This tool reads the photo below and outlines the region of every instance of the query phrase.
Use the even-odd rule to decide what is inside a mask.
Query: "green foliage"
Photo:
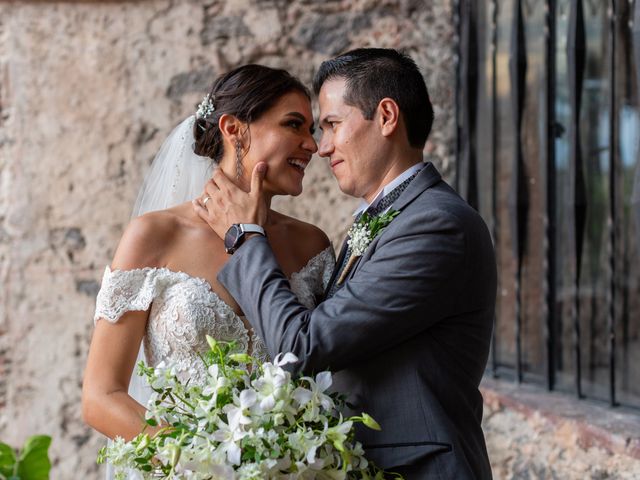
[[[331,373],[322,371],[314,377],[292,375],[281,367],[298,359],[292,354],[278,355],[273,362],[260,363],[246,353],[238,353],[235,342],[222,342],[206,336],[210,349],[200,355],[207,372],[206,380],[193,385],[189,379],[181,379],[175,366],[162,364],[155,367],[138,366],[153,392],[147,404],[146,425],[163,427],[154,433],[144,431],[129,442],[118,436],[98,453],[98,464],[109,460],[118,475],[130,469],[139,471],[143,478],[191,479],[232,478],[243,479],[305,477],[378,480],[384,478],[380,470],[365,459],[362,445],[355,440],[354,423],[360,423],[375,430],[381,427],[367,414],[344,419],[340,412],[345,396],[330,391]]]
[[[372,217],[366,212],[362,215],[358,222],[359,225],[366,225],[370,233],[372,239],[376,237],[382,230],[388,226],[391,222],[400,212],[393,210],[388,211],[390,212],[373,217]]]
[[[48,480],[51,464],[48,455],[48,450],[51,443],[51,437],[44,435],[36,435],[27,439],[23,447],[17,454],[9,445],[0,442],[0,480]]]

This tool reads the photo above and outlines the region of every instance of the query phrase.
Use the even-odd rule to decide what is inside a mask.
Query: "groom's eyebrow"
[[[319,129],[323,131],[323,125],[327,125],[330,123],[330,119],[332,116],[332,114],[330,113],[319,119]]]

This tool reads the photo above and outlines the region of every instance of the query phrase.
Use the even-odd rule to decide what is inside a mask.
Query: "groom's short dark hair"
[[[345,103],[359,108],[366,119],[371,120],[380,101],[384,98],[392,98],[398,105],[405,121],[409,144],[415,148],[423,148],[425,144],[433,123],[433,110],[424,80],[416,64],[408,55],[393,49],[371,48],[360,48],[342,54],[321,64],[314,78],[313,85],[314,91],[317,96],[322,86],[326,81],[337,78],[343,78],[346,82]]]

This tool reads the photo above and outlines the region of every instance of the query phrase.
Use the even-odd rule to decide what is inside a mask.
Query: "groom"
[[[424,80],[412,59],[396,51],[384,49],[358,49],[323,62],[314,80],[314,91],[319,95],[321,139],[318,154],[327,157],[342,192],[363,199],[362,211],[392,220],[351,262],[352,249],[344,245],[325,300],[314,309],[307,309],[297,301],[276,261],[266,238],[255,232],[240,244],[237,224],[261,224],[267,213],[259,194],[264,165],[256,167],[250,194],[240,191],[219,172],[207,186],[207,195],[224,208],[208,209],[195,205],[200,215],[231,246],[237,249],[217,277],[236,300],[272,353],[293,352],[300,360],[297,369],[308,372],[329,368],[334,372],[335,388],[347,394],[355,412],[369,412],[380,424],[383,431],[357,430],[357,439],[363,443],[367,457],[383,468],[403,474],[407,479],[487,479],[492,477],[481,424],[483,402],[478,388],[488,357],[496,293],[496,265],[491,239],[483,220],[441,178],[434,165],[422,162],[422,153],[434,116]]]

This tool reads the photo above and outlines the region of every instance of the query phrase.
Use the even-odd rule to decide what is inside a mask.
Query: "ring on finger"
[[[205,208],[206,206],[206,204],[210,199],[211,201],[211,197],[210,196],[206,196],[203,200],[202,204]]]

